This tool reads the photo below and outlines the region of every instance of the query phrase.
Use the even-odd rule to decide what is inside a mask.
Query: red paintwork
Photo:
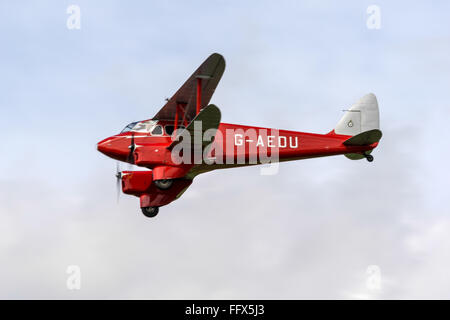
[[[197,88],[196,105],[196,114],[198,115],[200,111],[201,105],[201,94],[202,84],[202,80],[201,78],[197,78]]]
[[[170,203],[184,190],[193,182],[189,179],[176,179],[170,189],[166,190],[161,190],[153,184],[152,171],[124,171],[122,174],[122,189],[124,193],[140,197],[141,207],[154,206],[162,206]]]
[[[359,153],[371,150],[376,147],[378,143],[365,146],[346,146],[342,143],[351,136],[337,135],[332,131],[327,134],[317,134],[283,130],[275,131],[271,129],[230,124],[221,122],[209,155],[221,159],[225,163],[227,158],[235,163],[239,159],[244,160],[244,165],[250,165],[249,159],[257,153],[262,151],[271,156],[278,148],[279,156],[279,161],[285,161],[335,155],[350,153]],[[163,206],[175,200],[177,196],[191,184],[193,178],[185,178],[191,173],[201,167],[203,172],[233,165],[222,164],[207,165],[203,163],[197,164],[174,164],[171,158],[171,152],[167,147],[172,143],[172,138],[167,135],[155,136],[145,133],[133,132],[136,146],[134,157],[135,164],[153,170],[149,171],[123,172],[122,187],[124,193],[130,194],[140,197],[141,207],[148,206]],[[99,151],[112,158],[122,161],[127,161],[132,132],[125,132],[100,141],[97,147]],[[159,190],[152,181],[159,179],[176,179],[169,190]],[[256,146],[255,137],[247,137],[243,134],[249,129],[255,130],[256,137],[260,136],[265,146]],[[243,135],[242,146],[234,145],[242,139],[239,134]],[[158,124],[165,125],[174,122],[159,121]],[[233,151],[233,155],[228,154],[227,145]],[[223,152],[215,147],[222,146]],[[267,146],[270,140],[272,147]],[[234,130],[232,134],[226,130]],[[261,159],[257,158],[259,164]]]
[[[124,193],[138,196],[143,193],[145,193],[149,191],[153,181],[152,176],[152,171],[122,171],[122,189]]]

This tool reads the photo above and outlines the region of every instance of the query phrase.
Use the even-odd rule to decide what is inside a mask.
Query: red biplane
[[[272,163],[343,154],[351,160],[366,159],[373,162],[372,150],[377,146],[382,134],[379,128],[379,113],[377,100],[374,94],[367,94],[349,108],[333,130],[326,134],[317,134],[222,123],[220,110],[209,102],[225,69],[225,59],[219,54],[215,53],[209,56],[154,117],[150,119],[131,123],[120,133],[100,141],[97,146],[99,151],[114,159],[150,169],[145,171],[118,171],[116,177],[121,184],[123,193],[134,195],[140,198],[140,208],[146,217],[156,217],[160,207],[168,204],[180,197],[191,184],[195,176],[211,170],[267,163]]]

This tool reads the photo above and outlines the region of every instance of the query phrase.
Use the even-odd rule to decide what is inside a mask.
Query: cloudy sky
[[[347,1],[343,4],[332,1],[134,1],[2,1],[0,5],[0,90],[1,124],[3,129],[0,190],[0,298],[124,299],[243,298],[291,299],[450,298],[450,240],[448,120],[450,116],[448,89],[450,81],[450,3],[444,2]],[[375,162],[351,161],[342,156],[281,164],[278,175],[262,176],[258,167],[218,171],[198,177],[181,199],[161,209],[157,219],[146,219],[140,212],[138,198],[123,195],[116,204],[115,162],[96,151],[95,143],[121,130],[128,122],[151,118],[209,53],[222,53],[228,66],[212,101],[221,108],[224,122],[324,133],[330,131],[341,117],[343,110],[368,92],[374,92],[379,100],[383,138],[374,154]],[[81,29],[68,30],[66,9],[73,4],[81,8]],[[67,267],[77,265],[81,272],[81,290],[67,289]],[[381,11],[381,29],[367,28],[367,8],[375,3]]]

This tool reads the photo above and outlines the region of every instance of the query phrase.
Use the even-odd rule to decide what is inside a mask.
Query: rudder
[[[349,108],[334,129],[335,134],[353,136],[342,143],[345,145],[353,145],[354,146],[369,145],[379,141],[382,136],[381,130],[380,132],[378,103],[376,97],[373,93],[369,93],[361,98],[361,99]],[[344,155],[351,160],[357,160],[365,158],[372,162],[373,158],[370,154],[372,150],[363,153],[349,153]]]
[[[379,130],[379,114],[378,103],[376,97],[373,93],[369,93],[361,98],[361,99],[350,107],[335,127],[334,132],[337,134],[354,136],[361,133],[375,129]]]

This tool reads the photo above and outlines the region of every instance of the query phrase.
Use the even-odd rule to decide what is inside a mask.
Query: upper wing
[[[207,58],[174,95],[169,100],[153,118],[153,120],[167,120],[174,121],[177,108],[177,105],[182,105],[184,108],[184,116],[181,116],[180,120],[185,120],[189,124],[196,115],[196,94],[197,78],[202,78],[201,110],[206,106],[207,106],[220,80],[225,69],[225,60],[220,54],[214,53]]]

